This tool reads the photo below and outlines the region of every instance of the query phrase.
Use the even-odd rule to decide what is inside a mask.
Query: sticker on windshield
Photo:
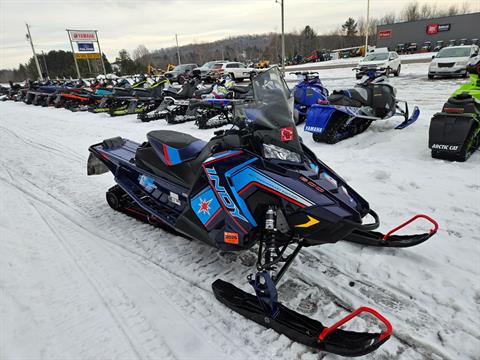
[[[285,128],[281,128],[281,141],[283,142],[287,142],[293,140],[293,128],[291,127],[287,127]]]

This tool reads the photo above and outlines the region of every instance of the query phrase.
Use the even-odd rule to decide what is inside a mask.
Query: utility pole
[[[284,0],[276,0],[276,3],[280,3],[281,9],[281,56],[281,60],[282,72],[285,73],[285,42],[284,23]]]
[[[365,45],[365,55],[367,55],[368,51],[368,47],[369,29],[369,25],[370,7],[370,0],[367,0],[367,11],[366,24],[366,28]]]
[[[177,51],[178,65],[182,64],[181,63],[179,48],[178,41],[178,37],[176,33],[175,35],[176,43]]]
[[[27,36],[31,46],[34,58],[39,76],[40,79],[43,80],[43,77],[41,71],[40,65],[34,48],[33,41],[31,36],[29,27],[28,23],[26,23],[27,31]]]

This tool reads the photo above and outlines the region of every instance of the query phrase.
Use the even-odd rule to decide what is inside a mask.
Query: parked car
[[[394,76],[399,76],[401,69],[401,61],[399,56],[397,52],[391,51],[392,52],[384,51],[375,51],[368,54],[359,62],[356,76],[357,80],[362,78],[362,72],[367,68],[371,68],[375,67],[380,68],[386,68],[386,75],[392,74],[393,72]]]
[[[408,54],[412,54],[417,52],[418,48],[418,47],[417,43],[409,43],[411,44],[407,47],[405,52]]]
[[[400,43],[398,44],[397,44],[395,48],[395,52],[399,53],[399,54],[403,53],[406,47],[406,44]]]
[[[466,67],[470,58],[475,57],[479,55],[479,47],[476,45],[469,45],[465,46],[453,46],[444,48],[441,50],[433,57],[429,67],[428,78],[432,79],[436,76],[458,76],[467,77],[467,72]]]
[[[239,81],[243,81],[245,79],[250,78],[251,72],[255,73],[259,70],[252,68],[246,67],[246,65],[242,63],[238,62],[221,62],[215,64],[212,68],[210,72],[211,73],[216,76],[220,75],[229,74],[233,80]]]
[[[191,71],[192,71],[196,68],[198,68],[198,64],[181,64],[176,66],[173,70],[169,71],[164,74],[167,79],[171,82],[180,80],[179,79],[179,75],[189,75]]]
[[[470,45],[470,41],[468,39],[464,38],[462,40],[461,38],[458,45],[462,46],[465,45]]]
[[[214,61],[211,61],[207,62],[201,66],[194,69],[193,68],[193,73],[199,75],[202,80],[204,80],[208,78],[208,75],[210,71],[211,71],[215,64],[220,63],[226,61],[224,60],[218,60]]]
[[[477,38],[475,38],[471,40],[471,44],[474,45],[480,45],[479,39]]]
[[[420,52],[431,52],[432,50],[432,43],[429,41],[425,41],[422,45],[421,50],[420,48]]]
[[[433,51],[436,52],[440,51],[441,49],[445,47],[444,42],[443,40],[440,40],[435,43],[435,46]]]
[[[453,46],[456,46],[457,45],[457,41],[456,39],[452,39],[450,40],[449,41],[448,45],[449,47]]]

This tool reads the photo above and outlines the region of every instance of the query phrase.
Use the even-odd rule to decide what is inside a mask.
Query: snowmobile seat
[[[213,86],[211,86],[203,89],[195,90],[193,94],[194,97],[200,97],[201,95],[205,95],[211,93],[213,90]]]
[[[206,142],[187,134],[179,132],[167,130],[159,130],[155,131],[152,131],[147,134],[147,138],[152,147],[154,148],[157,154],[162,161],[169,166],[177,165],[183,162],[194,159],[202,150],[205,146]]]
[[[231,90],[240,94],[248,94],[246,93],[250,92],[251,88],[250,86],[239,86],[235,85],[231,87]]]
[[[183,86],[183,87],[179,89],[173,88],[169,88],[164,90],[164,94],[165,96],[169,96],[173,98],[178,100],[183,99],[187,99],[191,96],[189,96],[190,90],[188,86]]]
[[[333,104],[347,106],[352,106],[356,107],[367,106],[371,103],[371,93],[370,89],[360,87],[353,89],[347,89],[338,91],[334,91],[328,98],[329,102]]]
[[[136,151],[135,160],[135,164],[139,167],[152,173],[165,178],[187,188],[192,186],[202,168],[201,164],[212,154],[212,149],[215,145],[215,142],[207,143],[190,135],[173,131],[163,130],[157,130],[147,134],[148,141],[139,146]]]

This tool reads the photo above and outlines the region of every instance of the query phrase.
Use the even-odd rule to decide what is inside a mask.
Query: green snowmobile
[[[470,156],[480,145],[480,81],[479,77],[480,67],[480,60],[478,56],[471,60],[467,68],[470,75],[470,82],[461,86],[458,90],[456,90],[444,105],[442,111],[434,115],[430,123],[429,136],[429,146],[433,158],[444,159],[454,161],[466,161]]]

